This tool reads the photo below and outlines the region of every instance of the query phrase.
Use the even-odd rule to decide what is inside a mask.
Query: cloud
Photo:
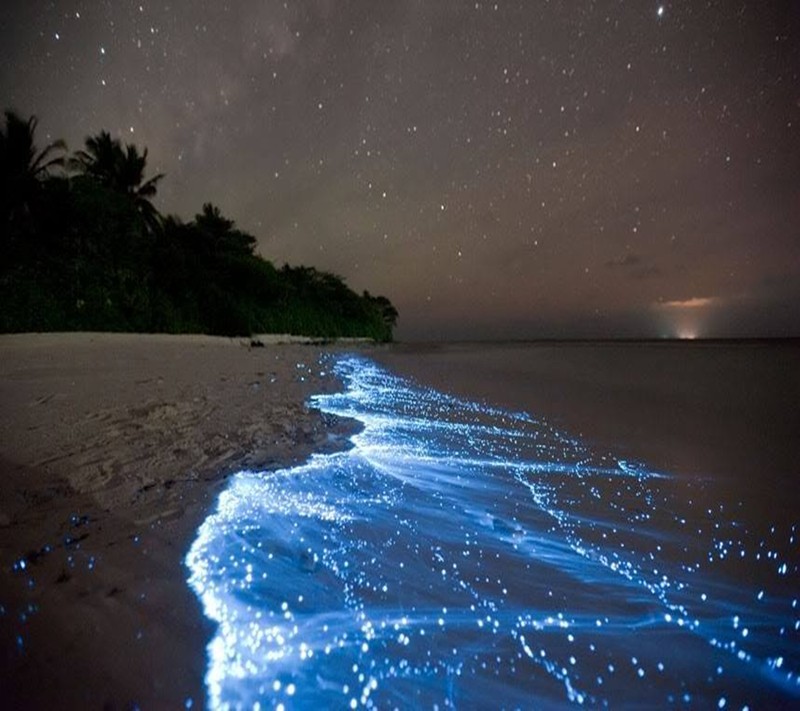
[[[619,269],[624,270],[627,275],[634,279],[642,280],[662,275],[662,270],[658,267],[652,264],[647,264],[643,258],[639,255],[634,253],[626,252],[626,253],[614,259],[607,261],[604,265],[606,268],[614,270]]]
[[[655,304],[655,308],[670,309],[699,309],[719,305],[722,300],[718,297],[694,297],[686,299],[680,300],[660,301]]]
[[[649,266],[642,266],[631,271],[631,276],[636,279],[647,279],[653,277],[658,277],[663,274],[662,270],[655,266],[651,265]]]
[[[604,264],[607,268],[628,267],[638,266],[643,262],[642,257],[633,253],[625,253],[624,255],[608,261]]]

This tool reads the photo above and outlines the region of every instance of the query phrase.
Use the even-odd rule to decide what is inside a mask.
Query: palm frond
[[[63,155],[47,159],[51,154],[57,151],[65,152],[67,149],[66,143],[60,139],[49,143],[35,158],[31,166],[32,171],[34,175],[44,175],[53,167],[64,167],[66,160]]]
[[[164,178],[165,174],[159,173],[145,182],[137,191],[138,195],[144,197],[153,197],[157,191],[156,185],[160,180]]]

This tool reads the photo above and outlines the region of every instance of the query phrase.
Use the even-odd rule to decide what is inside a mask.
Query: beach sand
[[[338,388],[319,363],[324,348],[312,345],[270,345],[252,348],[249,341],[211,337],[114,334],[30,334],[0,336],[0,705],[7,708],[201,708],[204,704],[205,645],[213,632],[185,581],[184,555],[230,474],[244,468],[274,468],[305,460],[310,453],[347,447],[348,423],[327,421],[304,405],[309,395]]]

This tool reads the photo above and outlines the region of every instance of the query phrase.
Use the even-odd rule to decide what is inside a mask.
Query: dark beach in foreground
[[[247,343],[218,338],[87,334],[5,336],[0,338],[0,639],[0,696],[14,708],[172,708],[204,706],[205,645],[212,632],[185,580],[184,557],[199,524],[210,511],[229,474],[243,468],[273,468],[304,460],[310,453],[345,447],[349,426],[308,410],[304,403],[310,395],[338,388],[319,358],[331,349],[293,344],[251,349]],[[727,494],[748,520],[790,523],[799,502],[794,483],[799,450],[800,345],[790,344],[562,344],[395,346],[362,349],[367,355],[395,372],[444,391],[543,417],[598,449],[645,462],[650,468],[679,477],[734,481]]]

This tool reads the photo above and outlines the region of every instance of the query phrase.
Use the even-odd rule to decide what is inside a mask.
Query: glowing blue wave
[[[573,703],[651,705],[692,701],[721,708],[795,702],[800,696],[800,618],[796,530],[749,532],[708,504],[708,493],[627,462],[600,455],[525,414],[508,413],[413,386],[364,359],[348,357],[334,364],[346,391],[313,398],[313,405],[326,413],[354,418],[364,426],[348,452],[315,456],[303,466],[272,472],[240,472],[220,498],[216,512],[204,522],[187,557],[191,584],[218,630],[208,649],[207,689],[211,708],[320,707],[538,707]]]

